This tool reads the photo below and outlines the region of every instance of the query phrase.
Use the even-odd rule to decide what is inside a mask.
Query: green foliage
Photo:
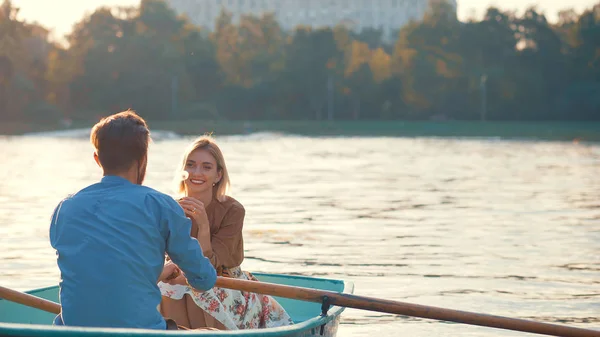
[[[561,11],[558,23],[552,24],[534,7],[520,16],[490,6],[482,20],[458,21],[453,7],[443,0],[431,1],[431,8],[421,21],[412,22],[401,28],[392,42],[375,28],[354,32],[341,25],[329,28],[298,27],[292,32],[283,31],[272,14],[242,16],[235,23],[230,13],[222,11],[212,32],[202,29],[176,13],[160,0],[144,0],[136,7],[99,8],[79,21],[67,37],[68,48],[49,41],[46,28],[17,20],[18,9],[7,0],[0,7],[0,120],[39,121],[55,122],[66,117],[77,120],[96,119],[97,115],[132,108],[151,120],[203,119],[224,120],[388,120],[392,119],[413,120],[444,119],[467,120],[600,120],[600,3],[580,14],[570,11]]]

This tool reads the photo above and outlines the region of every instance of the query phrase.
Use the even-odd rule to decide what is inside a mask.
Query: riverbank
[[[178,121],[148,121],[150,128],[156,130],[170,131],[180,135],[197,135],[207,133],[212,133],[216,135],[232,135],[247,134],[259,132],[272,132],[313,136],[379,136],[402,137],[462,137],[551,140],[600,142],[600,122],[474,122],[452,121],[439,122],[374,121],[265,121],[221,121],[199,120],[182,120]],[[0,135],[20,135],[29,133],[90,128],[94,122],[76,121],[68,129],[57,125],[28,123],[0,123]]]

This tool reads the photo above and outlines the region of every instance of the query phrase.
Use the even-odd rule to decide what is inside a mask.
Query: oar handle
[[[332,305],[402,315],[447,321],[510,330],[562,337],[600,337],[600,331],[591,330],[560,325],[517,319],[441,308],[380,299],[308,288],[288,286],[276,284],[219,277],[215,286],[219,287],[307,301],[321,303],[326,295]]]
[[[4,299],[24,305],[36,308],[41,310],[50,312],[55,314],[59,314],[61,310],[61,306],[57,303],[35,296],[0,286],[0,298]]]

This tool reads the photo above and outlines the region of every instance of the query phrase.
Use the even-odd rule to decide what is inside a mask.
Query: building
[[[307,25],[315,27],[332,26],[338,24],[344,24],[357,31],[367,28],[381,29],[386,37],[403,26],[411,20],[418,20],[423,17],[428,7],[429,0],[166,0],[179,14],[186,14],[193,23],[210,29],[214,28],[216,20],[223,8],[232,13],[234,21],[242,14],[252,14],[260,16],[263,12],[273,12],[281,26],[285,30],[291,30],[300,25]],[[456,7],[456,0],[451,0],[450,2]]]

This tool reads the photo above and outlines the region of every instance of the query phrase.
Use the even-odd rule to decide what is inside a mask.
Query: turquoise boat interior
[[[0,300],[0,335],[21,336],[72,336],[113,335],[126,336],[139,335],[150,336],[177,333],[172,331],[162,331],[135,329],[110,329],[63,327],[52,327],[52,321],[56,315],[44,311],[5,300]],[[290,326],[277,328],[214,332],[200,331],[184,331],[186,335],[198,335],[207,336],[211,335],[226,336],[303,336],[320,335],[319,327],[328,323],[335,323],[335,327],[329,327],[330,333],[324,335],[335,335],[340,315],[345,308],[333,306],[329,309],[327,316],[321,316],[321,304],[279,297],[275,297],[291,316],[296,324]],[[332,291],[342,293],[353,293],[354,284],[345,281],[321,278],[276,274],[252,273],[262,282]],[[58,285],[29,291],[27,293],[58,303]]]

